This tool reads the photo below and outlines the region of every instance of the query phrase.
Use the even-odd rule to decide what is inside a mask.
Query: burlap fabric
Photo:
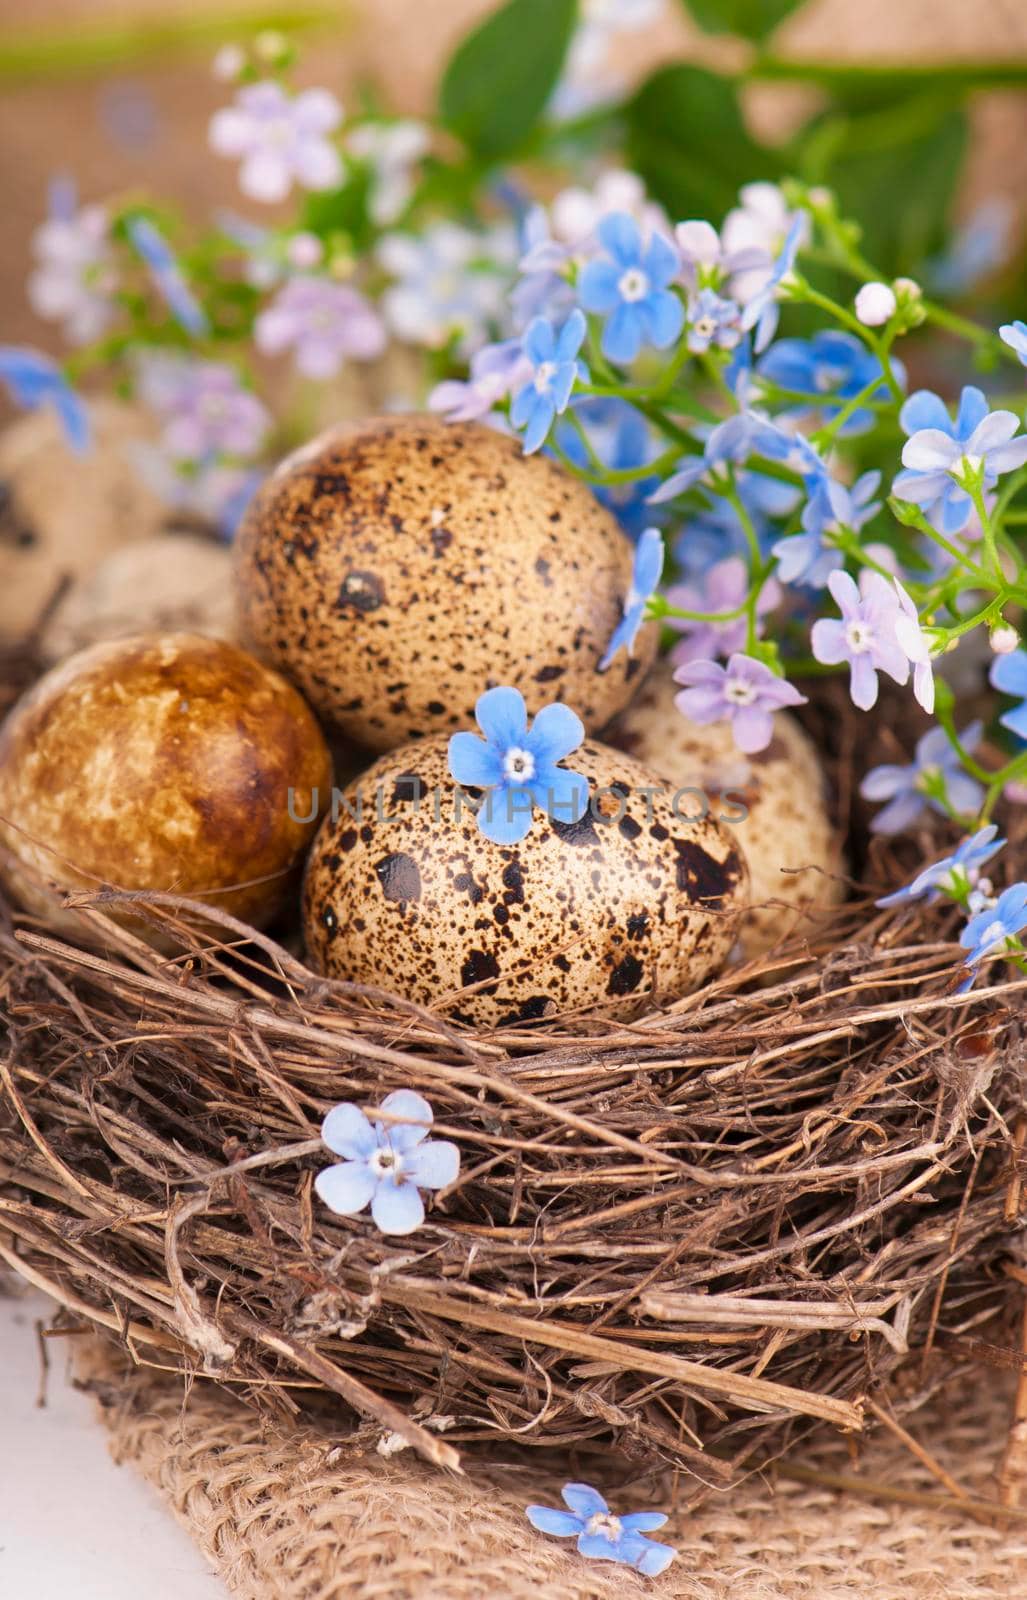
[[[563,1543],[534,1533],[522,1511],[532,1499],[552,1503],[563,1477],[540,1459],[487,1468],[472,1459],[463,1480],[431,1470],[405,1453],[385,1460],[373,1447],[358,1452],[318,1429],[270,1421],[207,1382],[184,1392],[179,1382],[142,1371],[114,1372],[108,1355],[90,1377],[118,1459],[139,1469],[157,1488],[239,1600],[633,1600],[872,1600],[1016,1600],[1027,1595],[1027,1518],[999,1529],[955,1512],[870,1500],[774,1475],[774,1482],[756,1480],[690,1514],[679,1510],[660,1536],[677,1545],[680,1559],[657,1581],[583,1560]],[[941,1394],[936,1404],[911,1420],[917,1437],[972,1495],[991,1495],[1009,1418],[1009,1390],[980,1373]],[[820,1474],[844,1474],[914,1492],[943,1493],[937,1481],[889,1436],[878,1436],[856,1458],[846,1441],[821,1435],[790,1460]],[[615,1510],[666,1504],[673,1485],[666,1481],[612,1493]]]

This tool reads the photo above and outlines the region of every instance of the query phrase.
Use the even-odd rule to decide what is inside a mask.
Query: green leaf
[[[460,44],[445,70],[440,91],[440,119],[478,155],[492,160],[508,155],[522,144],[539,120],[557,82],[576,19],[577,0],[509,0]]]
[[[802,4],[804,0],[682,0],[685,6],[701,29],[712,34],[735,34],[754,41],[762,41],[774,31],[782,21]]]
[[[675,220],[696,217],[717,219],[736,202],[739,187],[748,181],[779,176],[781,170],[775,154],[756,143],[748,132],[734,87],[725,77],[695,66],[679,65],[660,69],[647,80],[627,106],[627,164],[643,176],[652,194],[665,206]]]
[[[967,118],[962,108],[935,88],[918,96],[904,95],[855,115],[834,110],[808,127],[800,137],[799,165],[811,181],[826,183],[837,192],[842,213],[858,220],[862,227],[862,253],[887,275],[916,273],[945,240],[946,220],[956,188],[967,145]]]

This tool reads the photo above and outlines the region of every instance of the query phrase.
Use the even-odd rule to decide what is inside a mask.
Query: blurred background
[[[56,172],[73,172],[84,201],[124,192],[154,192],[202,219],[213,205],[237,201],[234,168],[205,154],[209,116],[226,98],[225,86],[213,79],[209,65],[217,45],[265,26],[302,29],[301,81],[322,83],[346,98],[373,84],[388,104],[415,114],[430,108],[442,65],[468,27],[491,9],[490,0],[347,0],[338,4],[284,4],[262,8],[237,0],[199,7],[194,0],[3,0],[0,4],[0,186],[4,223],[0,236],[0,338],[59,349],[59,335],[32,315],[24,292],[32,232],[45,215],[47,184]],[[999,62],[1027,56],[1027,0],[808,0],[774,35],[774,53],[790,60],[886,61],[916,71],[934,63],[970,58]],[[972,135],[955,208],[963,217],[992,197],[1002,200],[1012,255],[1023,240],[1027,194],[1027,99],[1018,91],[1000,88],[975,91],[968,107]],[[681,0],[635,0],[642,24],[619,33],[610,60],[597,62],[593,70],[619,93],[664,60],[688,60],[730,70],[739,42],[700,31]],[[762,83],[747,86],[743,99],[752,127],[762,139],[780,141],[817,110],[818,90],[801,85]],[[590,0],[594,11],[630,12],[632,0]],[[707,0],[707,11],[721,6],[728,21],[734,1]],[[877,158],[886,172],[890,154],[884,147]],[[896,186],[909,179],[897,169]]]

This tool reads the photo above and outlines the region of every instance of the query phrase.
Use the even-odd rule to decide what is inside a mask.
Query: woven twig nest
[[[937,1385],[937,1362],[1001,1341],[1002,1269],[1020,1204],[1014,1148],[1027,1075],[1020,1006],[1025,981],[998,969],[967,998],[954,995],[953,911],[877,912],[865,893],[819,934],[628,1025],[599,1019],[545,1020],[480,1035],[384,994],[320,979],[283,946],[226,917],[199,942],[174,896],[133,896],[133,910],[178,937],[184,953],[166,958],[108,920],[114,890],[78,902],[95,938],[79,946],[0,906],[0,969],[7,1038],[0,1074],[0,1257],[79,1317],[105,1326],[140,1360],[202,1372],[283,1410],[341,1397],[340,1432],[359,1414],[447,1466],[479,1441],[610,1451],[681,1466],[702,1486],[721,1485],[815,1420],[858,1431],[866,1397],[899,1370],[907,1404]],[[371,1107],[396,1088],[416,1088],[433,1104],[436,1132],[460,1144],[463,1170],[413,1237],[386,1239],[367,1220],[329,1214],[312,1191],[314,1174],[332,1159],[317,1137],[325,1110],[346,1099]],[[844,753],[853,741],[836,703],[822,719]],[[842,799],[853,791],[845,753],[834,771]]]

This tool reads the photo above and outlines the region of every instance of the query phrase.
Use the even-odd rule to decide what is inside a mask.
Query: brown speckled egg
[[[566,762],[589,780],[591,805],[579,823],[559,822],[536,809],[528,836],[515,845],[496,845],[480,834],[475,816],[449,775],[446,737],[437,735],[383,756],[339,798],[335,815],[325,820],[310,856],[304,884],[304,925],[309,956],[321,972],[374,985],[477,1025],[499,1025],[576,1011],[631,1016],[656,997],[673,997],[695,988],[720,969],[736,937],[737,913],[747,897],[747,870],[735,837],[712,821],[690,822],[674,814],[669,796],[646,766],[597,742],[586,741]]]
[[[312,790],[325,805],[331,785],[331,766],[324,739],[310,710],[292,685],[234,645],[189,634],[156,634],[94,645],[51,670],[17,703],[0,729],[0,872],[13,895],[52,920],[49,900],[37,888],[40,877],[64,890],[95,889],[106,883],[129,889],[161,890],[204,899],[255,926],[268,922],[295,886],[295,872],[314,831]],[[63,925],[81,932],[73,915]]]
[[[505,684],[521,689],[531,713],[558,698],[574,707],[590,732],[598,731],[627,701],[656,652],[656,626],[642,628],[631,660],[623,650],[604,674],[598,664],[622,613],[634,555],[627,537],[587,487],[544,456],[524,456],[520,442],[479,424],[450,424],[430,415],[381,418],[324,435],[285,460],[252,500],[235,543],[242,638],[298,685],[323,719],[372,749],[384,750],[427,735],[471,726],[476,698],[488,685]]]
[[[709,797],[712,816],[736,819],[726,826],[739,840],[750,870],[752,907],[742,922],[740,937],[744,957],[753,959],[791,935],[814,933],[825,911],[840,903],[845,893],[842,844],[830,816],[825,776],[814,746],[797,721],[785,711],[775,714],[773,742],[762,752],[747,757],[736,748],[728,722],[700,726],[685,718],[675,705],[676,686],[667,663],[652,672],[634,701],[608,730],[609,741],[649,765],[675,787],[696,786]]]

